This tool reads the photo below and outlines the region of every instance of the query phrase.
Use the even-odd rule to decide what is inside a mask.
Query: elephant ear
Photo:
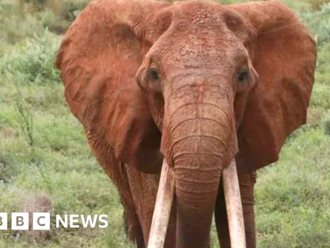
[[[152,31],[152,37],[157,36],[158,23],[151,23],[159,11],[170,3],[142,1],[105,0],[97,2],[93,2],[82,12],[69,29],[64,38],[58,51],[56,63],[61,72],[61,78],[65,85],[65,96],[71,111],[79,120],[86,130],[97,135],[107,142],[114,149],[115,155],[121,161],[136,167],[144,172],[157,173],[160,169],[162,157],[159,151],[161,135],[152,119],[147,102],[136,82],[135,75],[141,63],[143,57],[151,45],[149,41],[144,38],[148,35],[146,30]]]
[[[237,157],[239,169],[244,172],[250,172],[277,161],[282,146],[289,134],[306,122],[306,115],[314,79],[314,72],[316,60],[316,50],[315,43],[306,29],[297,18],[294,13],[281,3],[276,1],[255,2],[230,6],[235,10],[239,12],[256,33],[256,39],[248,49],[253,59],[253,65],[259,75],[260,80],[258,85],[250,94],[243,119],[238,131],[239,153]]]

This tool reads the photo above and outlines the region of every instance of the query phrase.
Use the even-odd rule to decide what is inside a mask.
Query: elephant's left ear
[[[314,79],[314,73],[316,61],[316,50],[315,43],[306,29],[297,18],[294,13],[281,3],[276,1],[255,2],[230,6],[235,10],[239,12],[256,32],[256,37],[250,49],[250,53],[253,57],[253,64],[260,78],[258,86],[252,91],[247,104],[245,113],[238,134],[240,152],[238,156],[238,160],[242,171],[252,171],[274,162],[278,159],[281,148],[289,134],[306,122],[306,115]]]

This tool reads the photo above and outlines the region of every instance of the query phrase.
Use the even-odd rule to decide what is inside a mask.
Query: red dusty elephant
[[[306,121],[306,113],[313,84],[316,55],[315,44],[308,32],[292,11],[278,1],[256,2],[225,6],[214,2],[190,1],[172,3],[153,1],[123,0],[105,0],[91,3],[80,15],[66,33],[57,56],[57,66],[61,71],[61,77],[65,85],[65,96],[71,110],[82,124],[92,150],[99,162],[118,189],[124,207],[129,238],[141,248],[152,242],[160,243],[154,247],[161,247],[163,237],[167,248],[208,248],[212,216],[214,212],[221,247],[240,247],[256,248],[253,206],[253,190],[256,170],[277,160],[282,146],[287,136]],[[158,184],[161,189],[156,202]],[[151,221],[156,203],[155,218]],[[166,229],[168,233],[160,233],[156,232]],[[151,225],[155,227],[149,236]]]

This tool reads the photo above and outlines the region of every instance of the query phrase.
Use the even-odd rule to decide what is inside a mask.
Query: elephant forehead
[[[150,55],[153,59],[153,61],[161,65],[169,78],[171,77],[170,72],[180,71],[183,70],[187,73],[192,69],[196,74],[196,69],[202,69],[205,73],[207,69],[211,73],[226,74],[236,67],[237,60],[242,60],[247,56],[243,44],[240,44],[238,39],[232,34],[228,34],[222,38],[220,34],[208,33],[208,34],[196,36],[192,34],[188,34],[185,36],[168,39],[163,42],[166,44],[160,44],[152,48]]]
[[[203,27],[207,28],[211,28],[215,25],[221,24],[221,21],[225,20],[226,15],[230,10],[225,6],[215,3],[211,2],[193,1],[187,1],[173,6],[174,10],[174,18],[185,19],[191,24],[194,24]],[[210,23],[212,25],[206,25]]]
[[[180,31],[190,30],[197,35],[195,32],[199,30],[206,32],[210,31],[223,32],[226,30],[230,30],[240,35],[240,33],[247,33],[248,29],[248,25],[245,19],[236,11],[224,5],[212,2],[201,2],[190,1],[186,2],[181,2],[181,4],[175,5],[172,6],[173,20],[174,25],[177,30]]]
[[[181,2],[183,3],[174,5],[174,9],[168,9],[172,14],[171,23],[166,31],[155,43],[149,52],[150,56],[166,65],[182,69],[193,68],[213,68],[218,69],[219,65],[223,68],[227,70],[234,64],[237,57],[244,57],[246,52],[243,45],[249,37],[249,29],[240,15],[224,6],[207,2]]]

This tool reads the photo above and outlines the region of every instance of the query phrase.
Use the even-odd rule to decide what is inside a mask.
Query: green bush
[[[75,19],[80,12],[84,9],[91,0],[74,0],[76,1],[68,0],[63,0],[65,1],[61,1],[60,9],[61,11],[60,16],[65,20],[71,22]],[[58,1],[54,1],[54,0],[52,1],[58,3]]]
[[[39,36],[43,34],[45,28],[51,24],[54,20],[54,16],[53,12],[49,11],[37,12],[30,10],[19,4],[15,1],[0,1],[0,41],[14,43],[35,35]]]
[[[56,0],[48,0],[47,3],[47,9],[53,12],[56,17],[54,22],[50,24],[50,30],[51,30],[57,33],[63,33],[69,26],[79,14],[87,5],[88,3],[92,1],[93,0],[64,0],[60,1]]]
[[[330,136],[330,108],[329,110],[325,115],[323,118],[322,122],[324,131],[326,132],[324,133]]]
[[[22,5],[29,4],[31,5],[38,10],[42,10],[44,9],[46,4],[49,1],[47,0],[19,0],[20,4]]]
[[[319,10],[322,6],[323,5],[326,3],[330,3],[330,0],[309,0],[309,2],[311,6],[314,10]]]
[[[324,84],[328,86],[330,86],[330,65],[329,67],[330,59],[330,40],[325,44],[321,47],[320,48],[318,52],[318,58],[317,69],[315,77],[317,83]]]
[[[317,41],[318,45],[320,45],[330,40],[330,17],[329,19],[330,13],[330,4],[326,4],[322,5],[321,10],[316,12],[306,12],[301,15],[302,18],[304,22],[307,26],[315,38],[316,42]]]
[[[320,84],[316,84],[313,89],[310,106],[311,105],[313,107],[319,107],[325,109],[330,109],[330,91],[328,86]]]
[[[33,37],[36,33],[39,37],[46,28],[56,33],[64,33],[65,31],[72,22],[91,0],[60,0],[62,1],[54,0],[0,0],[0,40],[7,42],[14,43],[22,40],[28,37]]]
[[[60,82],[57,71],[54,66],[55,55],[58,48],[59,41],[60,40],[46,30],[41,37],[36,36],[33,38],[27,40],[18,46],[4,54],[4,56],[0,63],[0,75],[2,75],[4,80],[11,80],[17,84],[35,83],[39,84],[58,83]]]

